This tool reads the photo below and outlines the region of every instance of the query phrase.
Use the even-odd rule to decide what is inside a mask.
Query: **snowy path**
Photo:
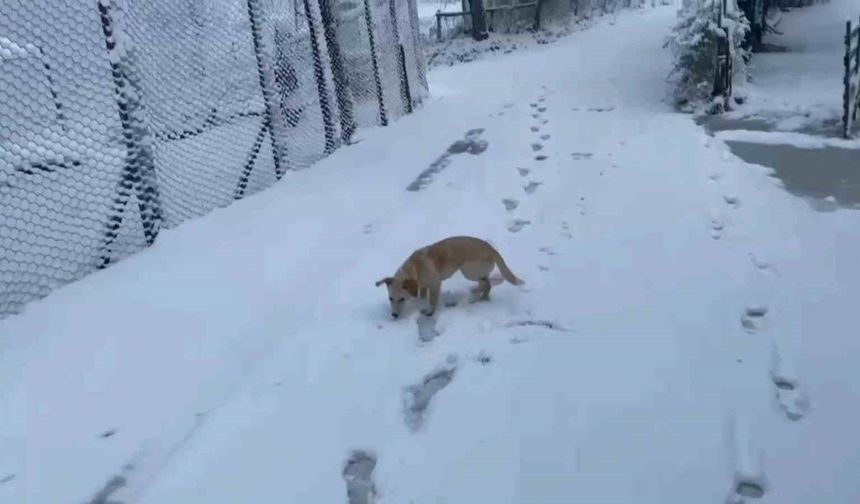
[[[391,129],[365,132],[363,141],[245,201],[165,233],[157,246],[31,305],[24,314],[0,323],[0,503],[109,502],[140,503],[333,502],[362,502],[368,493],[387,503],[630,503],[703,502],[846,503],[860,500],[858,448],[860,377],[855,362],[860,347],[849,305],[860,293],[858,213],[816,213],[780,189],[764,168],[746,165],[663,102],[669,60],[661,45],[675,17],[671,8],[629,13],[543,48],[431,73],[433,100]],[[449,303],[433,325],[388,320],[384,294],[372,282],[394,270],[411,250],[449,234],[476,234],[494,242],[527,287],[498,286],[490,303],[462,303],[468,285],[459,279],[446,285]]]

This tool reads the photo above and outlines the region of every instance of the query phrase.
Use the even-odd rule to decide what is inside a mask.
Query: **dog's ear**
[[[418,285],[416,281],[412,279],[404,279],[401,285],[411,296],[416,297],[418,296]]]
[[[376,282],[375,285],[377,287],[383,284],[388,285],[389,285],[395,280],[391,277],[386,277]]]

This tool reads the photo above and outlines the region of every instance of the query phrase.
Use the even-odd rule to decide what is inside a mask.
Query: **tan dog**
[[[387,277],[376,282],[376,286],[387,285],[392,317],[398,318],[407,299],[416,297],[425,298],[429,295],[429,308],[421,309],[424,315],[431,316],[437,308],[441,290],[441,283],[459,270],[465,278],[478,282],[478,286],[472,291],[480,294],[480,299],[488,300],[492,284],[488,276],[497,265],[503,278],[514,285],[520,285],[525,282],[512,273],[499,253],[488,243],[477,238],[465,236],[450,237],[413,252],[392,277]]]

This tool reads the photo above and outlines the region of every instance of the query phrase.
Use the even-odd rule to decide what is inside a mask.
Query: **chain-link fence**
[[[427,93],[425,65],[419,45],[416,0],[0,0],[0,317],[19,311],[25,303],[153,243],[162,227],[171,227],[272,185],[286,170],[305,168],[348,141],[359,125],[384,125],[413,109]]]

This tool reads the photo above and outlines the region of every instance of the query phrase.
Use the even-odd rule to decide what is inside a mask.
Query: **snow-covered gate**
[[[23,2],[0,0],[0,317],[19,311],[28,302],[153,243],[162,227],[171,227],[272,185],[286,170],[306,168],[349,140],[357,126],[388,123],[413,109],[427,93],[426,72],[418,42],[416,0],[111,0]]]

